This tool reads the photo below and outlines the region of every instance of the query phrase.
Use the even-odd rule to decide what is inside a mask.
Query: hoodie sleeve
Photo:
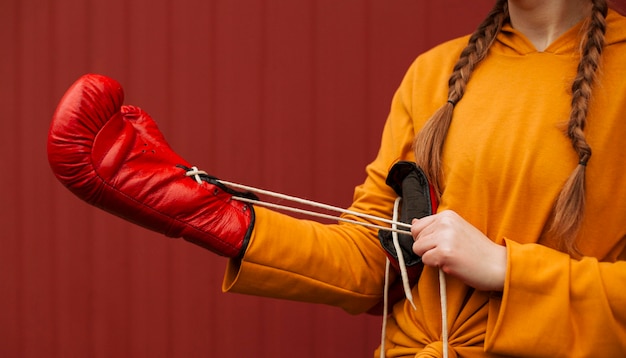
[[[626,261],[617,261],[613,263],[601,262],[588,256],[578,261],[565,254],[538,244],[522,244],[507,240],[508,266],[504,292],[501,298],[494,297],[490,301],[489,319],[485,344],[487,351],[505,355],[535,357],[621,357],[626,350]]]

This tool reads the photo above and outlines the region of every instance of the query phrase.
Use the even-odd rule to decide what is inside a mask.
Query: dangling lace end
[[[411,294],[410,296],[412,297],[407,297],[407,299],[411,305],[414,311],[418,310],[417,309],[417,308],[413,300],[413,298]]]
[[[448,340],[447,309],[447,296],[446,279],[444,271],[441,269],[439,269],[440,296],[441,305],[442,325],[442,332],[443,354],[443,358],[448,358]]]
[[[386,353],[386,347],[385,342],[387,327],[388,317],[389,313],[388,306],[388,301],[390,273],[390,269],[391,263],[387,257],[386,261],[385,272],[384,288],[383,295],[383,319],[382,323],[381,336],[380,353],[379,357],[384,358]]]
[[[399,244],[398,233],[394,231],[392,234],[392,241],[397,254],[399,267],[402,280],[403,288],[406,298],[410,303],[413,309],[417,310],[416,306],[414,302],[408,277],[408,273],[406,267],[406,265],[402,251]],[[401,197],[397,197],[394,203],[393,221],[397,223],[399,211],[399,204],[401,200]],[[396,230],[395,224],[391,226]]]
[[[405,262],[400,247],[397,235],[394,231],[392,234],[394,247],[398,253],[398,258],[403,287],[404,293],[405,293],[405,297],[409,302],[414,310],[418,310],[414,302],[409,281]]]

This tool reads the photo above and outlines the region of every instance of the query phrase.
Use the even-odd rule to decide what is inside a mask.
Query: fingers
[[[415,240],[412,248],[415,253],[421,257],[424,264],[429,266],[445,268],[445,267],[453,252],[455,247],[458,246],[457,240],[464,235],[459,229],[459,222],[460,216],[451,211],[444,211],[412,222],[411,232],[414,240]]]
[[[411,226],[411,233],[415,241],[421,235],[425,235],[428,231],[427,229],[431,226],[436,218],[435,215],[440,215],[438,214],[429,216],[418,219],[413,219]],[[432,228],[429,230],[432,231]]]
[[[436,229],[435,222],[432,217],[427,217],[420,219],[414,219],[411,228],[411,233],[414,239],[413,250],[417,255],[421,256],[424,262],[424,256],[430,251],[436,249],[438,244],[435,233]]]

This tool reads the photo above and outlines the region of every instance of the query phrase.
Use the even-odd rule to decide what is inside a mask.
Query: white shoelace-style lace
[[[391,231],[393,244],[397,253],[404,292],[406,298],[414,309],[416,309],[413,299],[406,266],[399,243],[398,234],[407,234],[406,230],[399,229],[399,227],[410,229],[411,225],[398,221],[401,196],[395,200],[392,220],[349,210],[305,199],[295,197],[219,179],[214,179],[222,184],[236,189],[243,190],[314,207],[330,211],[352,215],[362,218],[374,220],[391,225],[391,227],[386,227],[376,224],[349,219],[339,216],[326,214],[308,210],[237,196],[233,196],[232,199],[270,208],[303,214],[316,217],[340,221],[383,230]],[[447,298],[445,273],[439,268],[440,298],[441,302],[443,357],[448,358]],[[386,352],[385,341],[388,317],[388,299],[390,272],[390,262],[387,258],[385,273],[385,277],[383,297],[384,302],[380,352],[380,357],[384,358]],[[201,175],[209,175],[194,166],[186,172],[186,176],[191,177],[202,185]]]

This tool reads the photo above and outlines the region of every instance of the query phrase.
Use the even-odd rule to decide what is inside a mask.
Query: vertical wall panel
[[[419,53],[440,42],[473,30],[493,1],[361,0],[209,0],[4,0],[0,2],[0,42],[3,46],[0,62],[0,152],[4,171],[0,175],[0,357],[52,357],[342,357],[371,356],[379,340],[380,318],[368,316],[350,316],[336,308],[221,293],[221,281],[226,260],[183,241],[171,239],[128,224],[77,200],[53,178],[47,163],[45,143],[50,118],[62,93],[79,76],[90,71],[110,75],[124,84],[127,103],[139,105],[153,115],[173,147],[191,162],[220,177],[341,206],[349,205],[354,187],[364,179],[364,166],[374,157],[391,97],[408,65]]]
[[[19,180],[17,176],[3,173],[0,177],[0,189],[0,198],[0,336],[5,338],[0,339],[0,354],[9,353],[14,356],[22,355],[23,351],[22,334],[24,323],[22,317],[22,293],[24,288],[21,240],[23,236],[18,221],[19,216],[18,208],[20,196],[17,190],[9,189],[19,187]],[[16,119],[21,117],[17,102],[19,86],[15,72],[19,69],[21,46],[21,41],[19,27],[22,16],[18,0],[0,2],[0,14],[10,14],[10,16],[3,16],[0,25],[0,42],[3,46],[3,55],[0,61],[0,75],[3,80],[0,84],[0,106],[2,113],[0,121],[0,152],[2,156],[2,161],[8,168],[16,168],[19,162],[17,150],[18,146],[18,124]],[[14,153],[14,155],[6,155],[6,153]]]

